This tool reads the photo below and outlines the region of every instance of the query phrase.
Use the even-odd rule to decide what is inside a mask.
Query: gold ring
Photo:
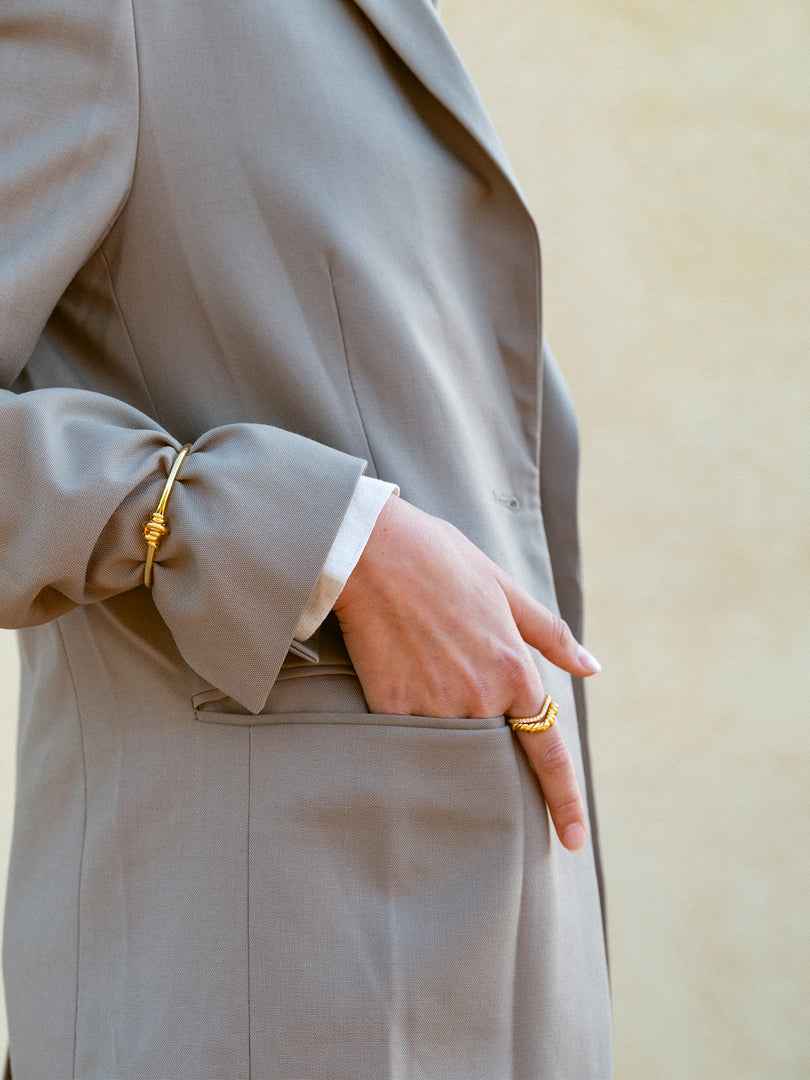
[[[533,733],[547,730],[553,726],[556,721],[558,705],[546,694],[539,713],[530,717],[507,717],[507,722],[513,731],[520,731]]]

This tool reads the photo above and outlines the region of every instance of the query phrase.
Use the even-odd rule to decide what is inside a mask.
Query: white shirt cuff
[[[396,485],[370,477],[360,476],[342,523],[330,550],[320,576],[306,606],[302,612],[295,630],[295,639],[302,642],[312,636],[329,613],[357,563],[367,543],[381,510],[392,494],[399,494],[399,489]]]

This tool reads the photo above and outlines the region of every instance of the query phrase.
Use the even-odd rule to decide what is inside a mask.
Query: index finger
[[[511,612],[523,640],[535,648],[554,664],[574,675],[583,676],[593,675],[601,670],[601,666],[594,656],[577,641],[566,622],[558,615],[541,604],[527,593],[503,572],[498,572],[497,577],[509,604]]]
[[[579,851],[585,846],[587,840],[585,808],[571,757],[559,728],[554,726],[546,730],[532,733],[519,731],[516,734],[537,776],[559,839],[569,851]]]

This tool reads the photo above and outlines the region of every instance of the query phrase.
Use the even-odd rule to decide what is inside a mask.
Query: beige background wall
[[[808,776],[810,769],[810,436],[810,321],[807,313],[810,252],[810,9],[805,0],[542,0],[444,0],[443,17],[481,88],[539,221],[544,244],[546,328],[576,396],[583,432],[583,525],[588,593],[588,643],[604,663],[604,673],[591,684],[592,724],[609,893],[618,1080],[802,1080],[810,1075],[810,866]],[[2,801],[8,800],[15,676],[7,635],[0,638]]]
[[[494,4],[489,0],[444,0],[443,13],[487,101],[540,222],[544,250],[546,328],[575,393],[583,434],[583,524],[588,592],[587,641],[605,665],[590,698],[608,881],[618,1080],[797,1080],[810,1076],[810,588],[810,195],[810,7],[805,0],[542,0]]]

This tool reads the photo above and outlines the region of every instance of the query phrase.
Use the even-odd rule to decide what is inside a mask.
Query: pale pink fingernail
[[[581,850],[585,845],[587,841],[586,832],[581,824],[576,823],[568,826],[563,833],[563,844],[569,850],[573,852]]]
[[[578,660],[581,666],[588,669],[590,673],[599,673],[602,669],[601,664],[589,651],[581,645],[578,654]]]

